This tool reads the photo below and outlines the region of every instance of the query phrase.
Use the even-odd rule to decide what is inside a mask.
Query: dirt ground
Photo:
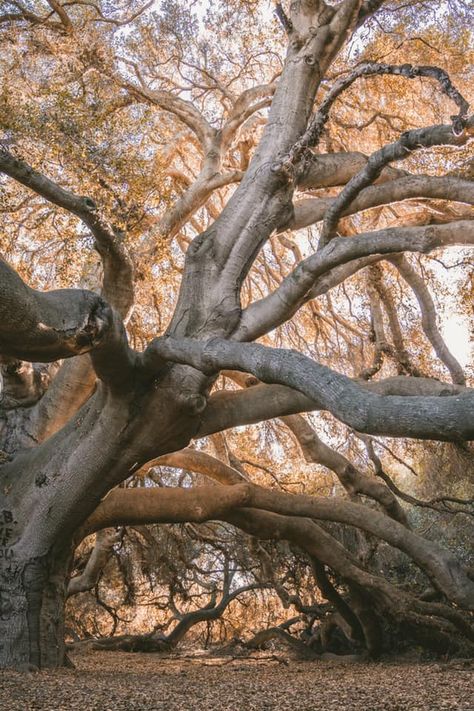
[[[317,710],[332,711],[435,711],[449,709],[474,710],[474,667],[470,662],[432,663],[384,662],[372,664],[334,661],[296,662],[266,653],[251,659],[214,658],[207,656],[164,658],[156,654],[131,654],[116,652],[80,651],[71,655],[76,668],[47,672],[22,674],[10,671],[0,672],[0,709],[11,711],[30,711],[38,709],[50,711],[136,711],[140,710],[179,711],[313,711]]]

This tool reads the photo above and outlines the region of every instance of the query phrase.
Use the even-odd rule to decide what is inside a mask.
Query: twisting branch
[[[169,360],[190,365],[207,374],[214,374],[222,369],[239,370],[251,373],[264,382],[283,384],[295,389],[319,402],[337,418],[359,432],[389,436],[460,441],[474,439],[474,395],[469,390],[460,395],[442,398],[382,396],[368,391],[347,377],[328,368],[295,351],[271,348],[255,344],[242,344],[215,338],[202,342],[187,338],[179,339],[163,337],[153,341],[145,353],[145,362],[148,367],[162,367],[163,361]]]

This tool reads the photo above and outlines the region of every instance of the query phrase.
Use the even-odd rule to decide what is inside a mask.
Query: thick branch
[[[454,558],[434,543],[420,537],[392,519],[377,511],[341,499],[312,497],[268,490],[251,484],[243,484],[229,487],[200,487],[192,490],[156,488],[148,491],[137,489],[117,489],[111,492],[85,524],[85,530],[89,532],[110,525],[110,522],[139,524],[155,522],[170,522],[216,518],[231,520],[255,509],[291,516],[332,521],[354,526],[374,535],[408,554],[446,596],[466,609],[474,609],[474,584]],[[318,559],[326,563],[327,557],[316,555]],[[205,500],[201,493],[205,488],[208,495]]]
[[[337,373],[297,352],[270,348],[254,344],[240,344],[216,338],[204,343],[190,339],[163,338],[154,340],[146,353],[151,362],[156,357],[161,366],[162,358],[190,365],[208,374],[214,373],[222,369],[239,370],[251,373],[264,382],[280,383],[291,387],[319,402],[337,418],[359,432],[389,436],[460,441],[474,439],[474,395],[470,392],[443,398],[382,396],[368,391],[344,375]]]
[[[474,130],[474,115],[465,122],[465,127],[460,133],[451,126],[441,125],[408,131],[402,134],[399,140],[384,147],[370,156],[365,168],[352,178],[336,199],[326,214],[320,240],[320,248],[324,247],[333,237],[339,220],[342,213],[360,193],[365,188],[375,181],[389,163],[407,158],[413,151],[425,148],[441,145],[461,145],[465,143]]]
[[[150,523],[201,522],[221,517],[230,509],[247,504],[249,492],[247,484],[239,484],[234,486],[204,486],[191,489],[160,488],[151,490],[147,489],[116,489],[110,492],[93,514],[89,517],[81,530],[82,537],[100,529],[121,525],[142,525]]]
[[[344,185],[367,165],[368,156],[359,152],[338,152],[325,154],[313,154],[305,164],[304,172],[297,176],[297,185],[300,190],[320,189]],[[387,166],[381,173],[378,179],[374,182],[379,183],[407,176],[407,172]]]
[[[291,39],[283,71],[276,89],[267,123],[260,142],[241,183],[214,224],[208,230],[195,239],[187,251],[185,273],[181,286],[179,301],[169,331],[178,336],[199,333],[227,335],[237,323],[240,314],[239,293],[241,285],[260,249],[272,232],[285,218],[290,205],[294,185],[283,175],[272,169],[274,161],[285,155],[305,129],[322,75],[342,45],[354,23],[359,3],[351,1],[340,4],[337,11],[326,8],[317,21],[317,27],[311,26],[312,19],[301,4],[292,4],[291,22],[295,29]]]
[[[89,351],[103,342],[113,323],[113,314],[109,306],[97,295],[88,291],[76,289],[67,289],[42,293],[29,288],[12,268],[0,259],[0,353],[23,360],[46,362],[68,357]]]
[[[221,391],[212,395],[208,402],[201,425],[196,437],[202,437],[234,427],[252,424],[282,416],[324,409],[321,402],[316,401],[296,390],[282,385],[268,385],[260,384],[246,390],[230,391]],[[395,376],[384,380],[368,382],[360,381],[360,386],[368,390],[382,395],[442,397],[461,393],[464,389],[432,379],[401,376]]]
[[[439,177],[433,176],[413,175],[386,182],[382,184],[365,188],[341,213],[341,217],[372,208],[393,203],[415,198],[427,198],[456,201],[474,205],[474,185],[472,181],[462,180],[451,176]],[[309,198],[295,203],[294,213],[290,221],[285,225],[281,225],[280,230],[297,230],[323,220],[328,210],[332,208],[336,198]]]
[[[250,305],[243,313],[240,324],[233,336],[236,340],[252,340],[266,333],[290,318],[304,302],[307,294],[313,287],[317,279],[336,267],[351,261],[372,255],[408,251],[427,253],[440,246],[474,243],[474,221],[458,221],[445,225],[432,225],[419,227],[393,228],[360,235],[351,239],[335,238],[327,246],[298,264],[292,273],[286,277],[272,294]]]

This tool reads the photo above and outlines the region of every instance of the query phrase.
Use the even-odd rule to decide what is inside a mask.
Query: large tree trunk
[[[187,369],[174,369],[163,378],[165,390],[164,395],[155,381],[155,387],[115,398],[101,387],[65,427],[37,446],[16,451],[8,442],[20,440],[16,432],[16,420],[1,434],[0,447],[3,451],[3,458],[0,462],[0,668],[56,667],[64,665],[63,617],[69,564],[71,559],[74,533],[86,517],[92,513],[106,493],[149,457],[150,432],[140,423],[136,429],[130,423],[130,412],[135,408],[156,408],[154,398],[161,403],[159,437],[155,437],[153,451],[162,447],[161,453],[180,449],[187,444],[199,425],[195,410],[200,401],[190,388],[197,378],[188,377],[189,392],[183,394],[176,388],[166,387],[175,378],[181,381]],[[93,486],[89,477],[96,478],[98,468],[101,472],[100,483]],[[157,423],[149,417],[150,431]]]
[[[4,536],[0,550],[0,668],[11,667],[23,670],[32,670],[41,668],[62,666],[65,662],[64,627],[64,615],[65,581],[69,556],[67,551],[52,551],[48,556],[38,557],[18,556],[15,548],[4,544]],[[3,519],[10,517],[8,510],[3,510]]]

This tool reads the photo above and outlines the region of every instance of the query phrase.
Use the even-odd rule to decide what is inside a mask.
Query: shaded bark
[[[49,667],[62,666],[65,662],[64,629],[64,615],[65,583],[70,555],[68,551],[55,550],[46,555],[29,557],[27,551],[17,552],[13,546],[2,546],[0,562],[0,655],[2,666],[15,668],[23,671]]]

